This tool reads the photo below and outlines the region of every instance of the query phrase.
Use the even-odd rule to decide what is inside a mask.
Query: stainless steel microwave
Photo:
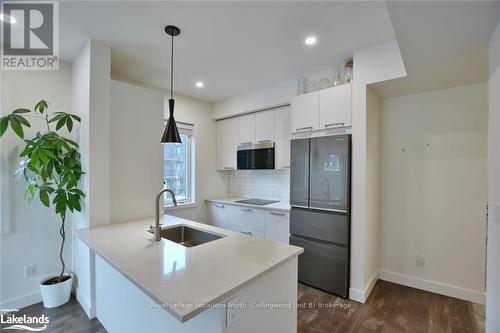
[[[237,147],[237,169],[242,170],[275,169],[275,150],[274,143],[270,142],[254,144],[243,144]]]

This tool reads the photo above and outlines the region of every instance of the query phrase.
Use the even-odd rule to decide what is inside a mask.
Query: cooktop
[[[265,205],[279,202],[280,201],[272,200],[258,199],[250,198],[252,199],[248,199],[236,201],[234,202],[239,203],[256,205]]]

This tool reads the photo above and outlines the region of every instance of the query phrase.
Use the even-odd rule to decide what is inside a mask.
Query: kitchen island
[[[147,232],[149,225],[154,224],[154,218],[77,230],[74,235],[87,245],[94,256],[93,265],[95,305],[95,315],[109,332],[296,332],[297,270],[297,257],[303,250],[299,247],[279,243],[171,216],[164,216],[162,221],[164,230],[180,224],[215,235],[217,239],[192,247],[187,247],[176,242],[162,238],[159,242],[155,242],[152,234]]]

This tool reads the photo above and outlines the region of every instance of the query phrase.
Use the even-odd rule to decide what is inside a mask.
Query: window
[[[190,204],[195,202],[194,191],[194,155],[193,132],[192,128],[184,128],[178,125],[181,138],[182,144],[163,144],[164,154],[164,188],[170,188],[175,194],[178,205]],[[171,197],[167,192],[164,196],[164,202],[165,206],[173,206]]]

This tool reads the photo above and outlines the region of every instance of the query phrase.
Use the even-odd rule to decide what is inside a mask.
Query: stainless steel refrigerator
[[[290,201],[291,208],[290,217],[290,243],[304,248],[304,253],[299,256],[298,268],[299,272],[299,281],[345,298],[348,296],[349,282],[350,230],[350,185],[351,163],[351,135],[337,135],[333,136],[291,140]]]

